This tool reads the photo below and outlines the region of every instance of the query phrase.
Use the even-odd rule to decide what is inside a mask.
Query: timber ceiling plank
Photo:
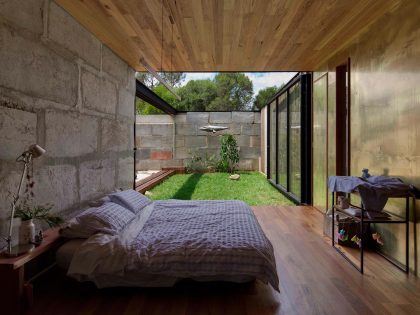
[[[59,4],[125,61],[138,71],[145,71],[139,60],[142,56],[154,69],[167,71],[311,71],[332,54],[341,49],[351,40],[377,19],[402,3],[403,0],[211,0],[54,0]]]

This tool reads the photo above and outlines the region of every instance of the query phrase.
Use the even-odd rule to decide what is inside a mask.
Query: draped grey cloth
[[[328,182],[328,188],[330,192],[344,192],[349,193],[354,192],[358,192],[362,200],[363,205],[366,210],[375,211],[382,211],[389,197],[404,197],[411,196],[415,189],[412,185],[404,184],[399,178],[383,176],[372,176],[366,179],[353,176],[330,176]]]

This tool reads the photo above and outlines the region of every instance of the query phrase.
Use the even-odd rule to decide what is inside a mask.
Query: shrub
[[[223,171],[228,171],[226,172],[234,173],[236,165],[239,163],[239,152],[236,139],[230,134],[226,134],[221,137],[221,145],[220,154],[221,160],[219,164],[219,169]]]

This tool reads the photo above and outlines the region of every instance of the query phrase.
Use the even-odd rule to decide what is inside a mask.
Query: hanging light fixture
[[[159,75],[157,71],[153,69],[153,67],[149,65],[146,61],[144,57],[141,57],[139,61],[149,73],[168,89],[180,102],[181,98],[176,92],[170,84]],[[164,41],[163,34],[163,1],[165,0],[162,0],[161,15],[161,30],[162,34],[161,39],[161,72],[163,72],[162,62],[163,60],[163,39]],[[171,52],[171,71],[172,69],[172,57],[173,35],[173,29],[174,21],[171,15],[169,17],[171,23],[172,29],[171,48],[170,46]]]

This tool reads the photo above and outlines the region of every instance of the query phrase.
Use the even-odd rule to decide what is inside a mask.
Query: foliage
[[[184,174],[173,175],[151,190],[152,193],[150,197],[155,200],[177,199],[192,200],[241,200],[252,206],[263,205],[293,205],[290,201],[275,189],[267,180],[265,176],[257,172],[240,172],[241,178],[237,181],[230,180],[227,173]]]
[[[65,221],[59,216],[49,214],[53,206],[48,204],[43,206],[42,205],[31,207],[26,202],[21,205],[17,206],[14,217],[17,218],[21,218],[22,221],[28,221],[26,220],[36,219],[48,223],[49,227],[53,227],[63,223]]]
[[[207,79],[208,80],[193,80],[189,81],[186,85],[181,87],[178,91],[181,99],[177,107],[178,110],[191,111],[206,111],[208,106],[217,96],[217,88],[215,82],[211,80]]]
[[[217,96],[208,106],[207,110],[215,111],[234,110],[249,110],[253,92],[253,85],[249,77],[242,73],[218,73],[214,79],[217,89]]]
[[[273,87],[268,87],[259,91],[254,100],[253,107],[254,110],[259,110],[265,106],[276,93],[279,89],[275,86],[271,86]]]
[[[239,153],[238,149],[237,142],[233,135],[229,134],[226,134],[221,137],[221,143],[220,156],[221,158],[220,169],[224,171],[228,171],[233,174],[236,166],[239,162]]]
[[[193,151],[190,151],[190,161],[186,162],[185,166],[187,173],[198,172],[205,170],[209,171],[211,172],[216,170],[219,162],[214,154],[210,155],[206,152],[205,151],[203,155],[197,150]]]
[[[192,80],[183,86],[179,86],[185,78],[185,73],[160,73],[167,80],[172,82],[175,89],[182,99],[179,101],[161,84],[148,73],[136,73],[137,78],[163,99],[176,109],[186,111],[221,111],[244,110],[250,110],[253,92],[253,85],[249,77],[242,73],[218,73],[213,80],[208,79],[202,80]],[[161,114],[162,112],[151,105],[141,100],[137,99],[136,104],[137,113],[145,115],[152,114]],[[171,81],[170,74],[175,78]]]

